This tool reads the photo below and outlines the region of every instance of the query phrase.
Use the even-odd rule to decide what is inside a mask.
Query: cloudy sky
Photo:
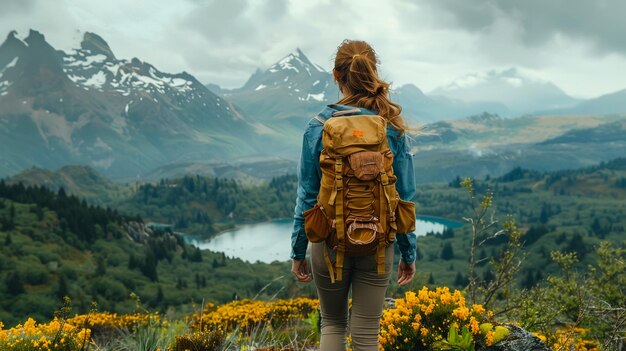
[[[357,0],[114,0],[0,0],[0,35],[4,36],[14,29],[24,37],[30,28],[40,30],[54,47],[65,50],[78,46],[84,31],[96,32],[107,41],[118,58],[138,57],[167,72],[187,71],[206,83],[215,83],[228,88],[240,87],[257,67],[266,68],[299,46],[314,62],[328,70],[332,69],[332,57],[337,45],[345,38],[363,39],[371,43],[380,56],[384,76],[398,85],[412,82],[427,92],[469,73],[518,67],[527,75],[554,82],[569,94],[578,97],[592,97],[626,88],[626,22],[622,19],[626,11],[626,1],[619,0]]]

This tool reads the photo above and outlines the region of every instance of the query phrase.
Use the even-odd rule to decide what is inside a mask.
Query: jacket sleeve
[[[410,140],[407,135],[402,135],[397,139],[397,144],[395,148],[395,152],[393,165],[394,173],[397,177],[396,186],[399,195],[402,200],[411,201],[416,193],[416,187],[413,160],[413,156],[410,149]],[[401,235],[397,235],[396,238],[402,256],[402,260],[407,263],[411,263],[415,261],[416,255],[416,236],[414,232]]]
[[[301,157],[298,166],[298,182],[296,203],[294,211],[294,226],[291,238],[291,259],[301,260],[305,258],[308,242],[304,229],[304,220],[302,213],[315,205],[319,191],[321,178],[321,170],[319,164],[318,140],[313,136],[314,130],[309,126],[304,134],[303,139]]]

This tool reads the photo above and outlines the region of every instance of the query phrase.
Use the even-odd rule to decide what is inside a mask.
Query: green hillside
[[[623,156],[626,149],[626,120],[623,115],[587,116],[527,116],[509,119],[504,119],[496,115],[485,114],[456,121],[437,122],[426,126],[422,133],[414,137],[414,161],[417,181],[421,184],[435,182],[448,181],[457,175],[461,174],[473,177],[484,177],[489,174],[499,176],[518,166],[546,172],[585,167]]]
[[[299,289],[287,274],[290,270],[286,263],[264,264],[249,264],[237,259],[229,259],[222,254],[199,250],[185,244],[181,238],[169,232],[152,231],[144,225],[141,219],[120,214],[117,210],[90,205],[74,196],[66,195],[64,190],[53,192],[42,187],[25,187],[21,184],[9,186],[0,180],[0,283],[0,319],[8,326],[28,316],[48,320],[63,295],[72,296],[77,312],[87,312],[91,301],[97,301],[104,311],[129,312],[135,308],[135,302],[129,298],[130,292],[136,292],[150,307],[176,314],[190,311],[192,305],[199,305],[203,300],[225,302],[237,297],[252,297],[267,284],[278,278],[268,290],[272,293],[281,290],[283,295],[296,293]]]
[[[237,224],[259,222],[281,218],[291,218],[293,214],[297,179],[294,175],[279,176],[257,185],[247,185],[237,180],[213,178],[196,175],[172,179],[162,179],[155,184],[147,183],[142,185],[128,198],[113,205],[124,213],[136,214],[150,221],[173,224],[176,231],[207,237],[225,229],[233,227]]]
[[[112,182],[89,166],[75,165],[70,165],[62,167],[55,171],[42,168],[34,167],[25,170],[5,180],[7,184],[17,184],[21,182],[26,186],[32,186],[37,185],[44,186],[50,190],[57,191],[62,187],[68,193],[76,196],[89,202],[104,205],[126,198],[131,195],[131,190],[130,186]]]
[[[475,180],[474,187],[478,194],[493,192],[496,219],[511,214],[524,234],[522,238],[525,257],[517,282],[519,287],[530,287],[542,278],[557,272],[557,265],[549,258],[552,250],[575,252],[581,260],[580,267],[585,268],[588,263],[596,261],[595,248],[602,239],[624,245],[626,241],[626,159],[622,158],[583,169],[544,173],[517,168],[501,177]],[[466,284],[470,239],[470,225],[465,225],[461,230],[448,231],[442,235],[430,235],[418,238],[418,270],[421,274],[422,283],[427,282],[431,275],[430,283],[437,285],[446,285],[462,287]],[[417,213],[456,219],[470,216],[468,193],[460,187],[461,177],[447,184],[435,183],[419,186],[414,200],[417,204]],[[499,240],[488,240],[478,251],[479,259],[486,259],[479,268],[482,277],[490,278],[491,274],[487,260],[491,257],[498,257],[506,241],[501,236]]]

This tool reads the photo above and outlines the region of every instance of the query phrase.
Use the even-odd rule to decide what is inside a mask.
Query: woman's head
[[[407,129],[406,125],[401,116],[401,107],[389,100],[389,84],[380,78],[377,71],[378,60],[375,52],[369,44],[363,41],[344,40],[338,47],[335,59],[334,75],[340,89],[345,97],[337,103],[361,107],[376,111],[390,122],[392,126],[403,132]]]

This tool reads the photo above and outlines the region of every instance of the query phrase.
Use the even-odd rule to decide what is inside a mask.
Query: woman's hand
[[[398,268],[398,284],[401,286],[405,285],[412,281],[413,278],[415,274],[416,270],[415,262],[413,262],[409,264],[405,262],[402,260],[400,260]]]
[[[302,259],[304,260],[293,260],[292,263],[292,267],[291,271],[294,275],[297,280],[301,282],[310,282],[312,279],[312,277],[309,270],[306,259]]]

